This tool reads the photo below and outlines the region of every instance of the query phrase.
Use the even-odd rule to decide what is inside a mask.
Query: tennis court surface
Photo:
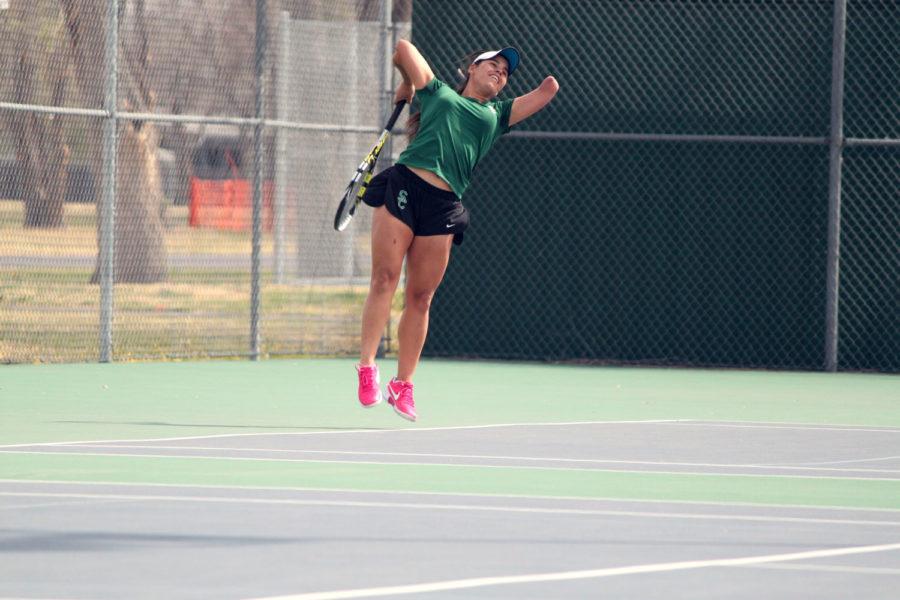
[[[882,599],[896,596],[900,578],[900,378],[888,375],[760,372],[563,366],[507,363],[424,361],[415,379],[419,423],[403,422],[385,404],[366,411],[356,404],[353,360],[19,365],[0,367],[0,598],[80,599],[467,598],[753,598]],[[395,365],[382,363],[382,380]]]

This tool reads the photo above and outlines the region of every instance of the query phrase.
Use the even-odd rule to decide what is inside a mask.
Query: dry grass
[[[5,200],[0,202],[0,256],[54,256],[58,257],[97,256],[97,238],[96,211],[94,204],[65,204],[64,227],[56,229],[34,229],[22,227],[24,216],[23,202]],[[188,210],[186,206],[168,206],[163,215],[166,246],[170,252],[187,252],[209,255],[228,255],[249,256],[251,251],[251,232],[236,232],[202,228],[192,228],[188,226]],[[273,253],[272,235],[263,235],[262,253]]]
[[[0,362],[69,361],[92,361],[98,358],[100,289],[89,282],[97,253],[95,209],[93,205],[66,204],[65,228],[48,230],[22,228],[22,202],[0,200]],[[250,275],[245,266],[229,267],[227,260],[217,265],[171,268],[167,282],[151,284],[116,284],[114,292],[114,354],[117,359],[246,355],[249,349]],[[270,273],[263,273],[260,324],[263,354],[349,354],[358,348],[359,320],[367,287],[349,282],[340,285],[308,284],[275,285]],[[245,265],[251,249],[250,233],[188,228],[186,207],[168,207],[165,216],[166,243],[169,253],[240,258],[236,265]],[[397,295],[392,322],[394,340],[402,299]],[[272,253],[271,235],[263,240],[263,253]]]

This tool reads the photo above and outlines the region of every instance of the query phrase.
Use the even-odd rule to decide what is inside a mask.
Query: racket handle
[[[385,130],[391,131],[396,122],[400,115],[406,103],[406,100],[401,100],[396,104],[394,109],[385,127]]]

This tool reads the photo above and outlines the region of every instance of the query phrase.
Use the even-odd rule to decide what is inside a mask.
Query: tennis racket
[[[406,102],[405,100],[400,100],[396,105],[376,144],[356,169],[356,173],[347,187],[336,212],[334,220],[334,229],[338,231],[344,231],[351,221],[372,177],[377,160]]]

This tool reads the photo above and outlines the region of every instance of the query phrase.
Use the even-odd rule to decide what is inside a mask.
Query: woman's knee
[[[371,291],[377,294],[393,294],[398,284],[401,270],[388,267],[377,267],[373,269],[371,276]]]
[[[413,289],[407,288],[406,293],[406,307],[415,311],[423,313],[427,313],[429,309],[436,290],[434,289]]]

